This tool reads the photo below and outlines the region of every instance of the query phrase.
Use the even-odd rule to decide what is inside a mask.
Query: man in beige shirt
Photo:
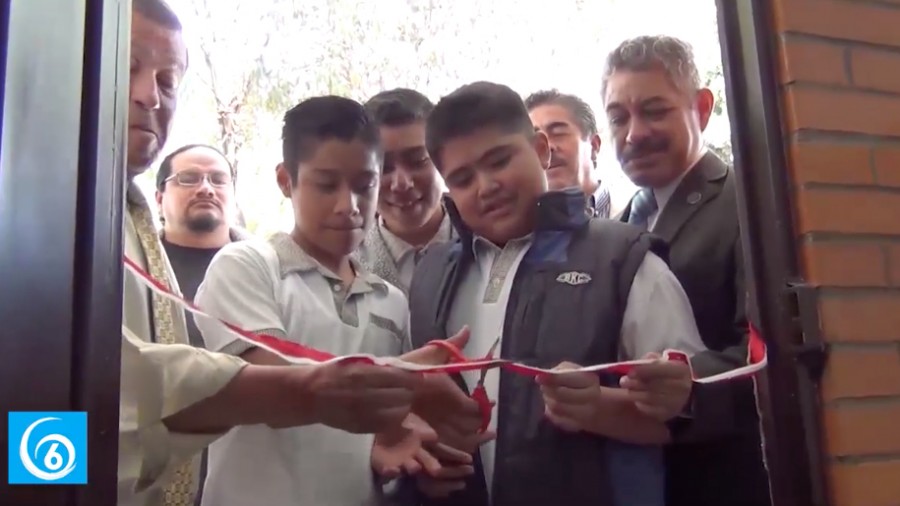
[[[153,294],[128,272],[124,280],[118,483],[119,505],[190,505],[196,488],[196,469],[191,460],[208,444],[234,426],[256,424],[286,427],[320,423],[355,433],[371,433],[398,426],[411,409],[414,388],[421,394],[424,380],[417,375],[394,369],[364,365],[302,367],[249,365],[238,358],[189,347],[184,312],[173,303]],[[133,0],[128,147],[128,186],[125,219],[125,255],[177,293],[177,283],[158,238],[146,200],[131,180],[149,167],[165,142],[175,110],[179,85],[186,69],[187,53],[178,19],[162,0]],[[421,362],[436,362],[445,356],[404,357]],[[468,399],[457,399],[461,408],[471,409]]]

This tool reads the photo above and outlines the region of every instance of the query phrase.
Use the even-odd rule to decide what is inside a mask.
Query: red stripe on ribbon
[[[264,334],[254,333],[208,314],[194,304],[171,291],[167,285],[153,278],[147,272],[126,256],[124,262],[126,268],[151,290],[175,303],[188,311],[218,322],[243,339],[272,352],[293,363],[313,364],[331,362],[362,362],[397,367],[410,371],[453,373],[466,371],[502,368],[518,374],[533,376],[544,374],[565,374],[575,372],[611,373],[625,375],[637,366],[656,362],[649,359],[603,364],[567,370],[554,370],[535,367],[502,359],[487,359],[475,360],[467,358],[461,351],[446,341],[433,341],[427,345],[439,345],[451,352],[451,363],[435,366],[426,366],[406,362],[394,357],[376,357],[369,355],[352,355],[339,357],[295,342]],[[766,346],[755,327],[750,324],[749,335],[747,365],[717,375],[701,378],[694,377],[694,381],[700,383],[710,383],[753,376],[767,365]],[[667,350],[663,353],[662,360],[675,360],[691,364],[686,353],[674,350]]]

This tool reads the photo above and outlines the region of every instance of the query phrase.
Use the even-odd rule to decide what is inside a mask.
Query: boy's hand
[[[408,362],[425,365],[439,365],[447,363],[453,358],[448,350],[441,346],[424,346],[400,356],[401,359]],[[468,327],[463,327],[460,331],[446,340],[449,343],[461,351],[465,348],[470,336],[470,332]]]
[[[470,454],[452,448],[442,443],[428,444],[429,454],[440,467],[425,467],[425,471],[417,475],[416,480],[418,489],[427,497],[436,499],[445,498],[451,493],[465,488],[465,479],[474,473],[474,468]]]
[[[466,394],[452,378],[445,374],[427,374],[416,394],[412,409],[435,429],[442,441],[463,451],[472,452],[480,445],[478,432],[482,423],[481,413],[478,403]]]
[[[430,426],[414,414],[409,414],[400,426],[376,435],[371,455],[371,464],[373,469],[378,475],[387,480],[396,478],[405,473],[411,475],[416,474],[422,469],[423,465],[435,469],[440,469],[440,464],[424,449],[426,444],[437,444],[437,434]]]
[[[662,422],[668,421],[682,412],[690,397],[693,383],[689,366],[683,362],[673,361],[659,361],[652,364],[637,366],[626,376],[620,380],[620,386],[625,389],[638,410],[645,414]],[[652,353],[644,357],[651,359],[659,359],[660,355]]]
[[[414,412],[434,428],[442,442],[466,452],[474,452],[479,445],[490,438],[478,433],[481,425],[481,416],[479,405],[460,388],[448,374],[438,373],[426,373],[420,387],[416,392],[413,408]],[[406,361],[422,364],[438,365],[449,362],[452,357],[445,348],[437,346],[426,346],[399,357]],[[470,335],[469,328],[465,327],[446,341],[463,351]]]
[[[592,373],[571,373],[562,375],[554,375],[550,374],[537,377],[537,382],[540,386],[545,405],[545,414],[549,420],[561,429],[572,432],[589,431],[599,416],[603,415],[601,411],[602,389],[597,375]],[[554,369],[575,369],[581,367],[571,363],[563,362]]]

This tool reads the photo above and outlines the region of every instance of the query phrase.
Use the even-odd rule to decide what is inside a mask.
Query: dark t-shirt
[[[172,244],[163,238],[162,243],[172,266],[179,286],[186,300],[193,301],[197,291],[204,278],[207,269],[213,257],[222,248],[198,248],[188,247]],[[205,347],[201,334],[194,322],[193,315],[189,313],[186,316],[189,341],[192,346]]]
[[[222,248],[196,248],[177,245],[167,242],[163,236],[162,242],[175,274],[180,289],[186,300],[193,301],[197,291],[205,276],[206,271],[213,257]],[[191,345],[198,347],[205,348],[201,333],[194,323],[193,315],[186,312],[186,319],[189,341]],[[207,471],[207,461],[208,457],[206,449],[202,451],[199,477],[200,481],[195,500],[195,506],[200,506],[202,499],[203,487]]]

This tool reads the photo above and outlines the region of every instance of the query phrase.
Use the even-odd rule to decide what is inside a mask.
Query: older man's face
[[[128,145],[127,162],[129,179],[141,173],[150,166],[164,145],[170,130],[177,103],[177,93],[186,69],[187,51],[181,32],[164,27],[135,12],[132,19],[130,77],[130,103],[128,119]]]

